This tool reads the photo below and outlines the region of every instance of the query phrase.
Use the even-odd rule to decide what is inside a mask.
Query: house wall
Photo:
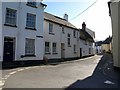
[[[110,51],[111,50],[110,45],[111,44],[102,44],[102,50],[106,52]]]
[[[2,43],[4,47],[4,37],[11,37],[15,38],[15,60],[42,60],[43,58],[43,38],[39,38],[36,36],[43,36],[43,7],[33,8],[29,6],[26,5],[26,2],[11,2],[13,3],[7,2],[3,2],[2,11],[2,26],[3,36]],[[5,22],[5,18],[6,8],[11,8],[17,10],[17,28],[14,27],[4,26]],[[35,53],[36,57],[27,57],[21,58],[21,55],[25,55],[25,38],[35,39]],[[36,29],[37,29],[36,31],[34,30],[25,29],[26,25],[26,15],[27,13],[31,13],[36,15]],[[39,4],[38,2],[37,5]]]
[[[100,46],[95,46],[96,54],[98,54],[102,53],[102,47]]]
[[[94,45],[92,42],[88,42],[87,40],[87,42],[84,40],[80,40],[80,48],[82,48],[82,56],[86,56],[93,55],[95,54],[95,50]],[[91,53],[89,53],[89,48],[91,48]]]
[[[75,30],[64,26],[64,32],[63,34],[62,32],[62,28],[63,26],[60,25],[55,23],[51,23],[53,24],[53,31],[54,35],[49,34],[49,21],[44,20],[44,44],[46,42],[50,42],[52,44],[53,42],[57,42],[57,54],[52,54],[52,45],[51,46],[50,51],[51,49],[50,54],[45,54],[45,49],[44,51],[44,56],[48,58],[49,59],[54,59],[61,58],[61,43],[64,43],[65,45],[65,58],[68,58],[79,57],[80,55],[78,51],[79,47],[78,46],[79,39],[78,41],[79,36],[78,34],[77,38],[74,38],[73,35],[73,30]],[[68,36],[67,38],[68,32],[71,36],[71,47],[68,47],[67,41],[68,39],[67,40]],[[75,43],[77,52],[75,54],[74,51],[73,46]],[[78,32],[79,35],[79,31],[75,31]],[[45,46],[43,47],[45,48]]]
[[[1,62],[3,60],[3,56],[2,58],[3,54],[3,50],[2,39],[2,13],[0,15],[0,60]],[[0,2],[0,12],[2,12],[2,6],[2,2]]]
[[[120,29],[119,31],[120,27],[120,4],[119,0],[115,2],[113,2],[110,4],[111,14],[112,27],[113,39],[113,44],[112,42],[113,48],[113,54],[114,66],[116,67],[120,67],[120,57],[119,52],[120,54]]]

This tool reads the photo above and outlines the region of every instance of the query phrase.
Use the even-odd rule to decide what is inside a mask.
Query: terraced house
[[[78,29],[73,25],[69,22],[68,21],[68,15],[66,14],[65,13],[63,18],[61,18],[59,17],[45,12],[44,15],[44,39],[45,47],[44,56],[48,58],[49,59],[58,59],[65,58],[67,59],[76,58],[80,56],[79,49],[79,29]]]
[[[44,39],[45,43],[44,48],[45,48],[44,53],[44,57],[45,57],[52,60],[57,59],[57,60],[62,58],[65,59],[70,59],[81,58],[85,56],[90,56],[95,54],[94,40],[95,36],[95,32],[87,28],[86,29],[86,24],[83,22],[82,26],[84,27],[81,29],[76,28],[75,26],[68,21],[68,15],[66,14],[64,14],[63,18],[61,18],[57,16],[45,12],[44,15]]]
[[[43,47],[43,23],[44,9],[46,6],[45,4],[38,2],[29,2],[29,0],[25,2],[2,2],[0,3],[2,7],[1,9],[2,11],[2,23],[0,35],[0,55],[0,61],[6,61],[29,60],[42,60],[43,58],[43,48],[39,48],[42,47]]]

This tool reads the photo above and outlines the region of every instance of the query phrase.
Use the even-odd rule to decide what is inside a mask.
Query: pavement
[[[102,56],[100,55],[82,59],[77,60],[73,61],[69,61],[61,63],[62,64],[58,63],[51,65],[46,65],[38,66],[26,67],[18,68],[7,70],[3,70],[3,74],[2,81],[3,79],[3,84],[2,86],[3,90],[7,88],[47,88],[59,88],[68,90],[72,90],[77,88],[86,89],[94,88],[95,89],[101,88],[108,89],[112,90],[110,89],[116,90],[114,89],[120,90],[120,73],[114,70],[113,67],[112,55],[110,54],[105,54]]]

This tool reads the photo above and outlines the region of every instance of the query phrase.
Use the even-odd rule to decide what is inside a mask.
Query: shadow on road
[[[92,75],[92,76],[86,78],[82,80],[78,80],[64,90],[71,90],[77,88],[82,88],[80,89],[87,88],[85,89],[89,88],[87,89],[94,88],[94,89],[97,88],[95,89],[102,88],[113,88],[111,89],[115,90],[115,88],[119,89],[120,90],[119,87],[120,89],[120,82],[119,77],[120,73],[114,70],[113,68],[112,55],[110,54],[104,54],[103,56],[96,67]],[[110,83],[111,82],[113,83]]]

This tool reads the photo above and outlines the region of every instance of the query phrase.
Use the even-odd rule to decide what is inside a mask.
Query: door
[[[65,58],[65,44],[63,43],[61,43],[61,58]]]
[[[14,39],[12,38],[6,38],[5,36],[4,41],[4,53],[3,60],[6,61],[13,61],[14,59]]]
[[[80,59],[82,56],[82,48],[80,48]]]

